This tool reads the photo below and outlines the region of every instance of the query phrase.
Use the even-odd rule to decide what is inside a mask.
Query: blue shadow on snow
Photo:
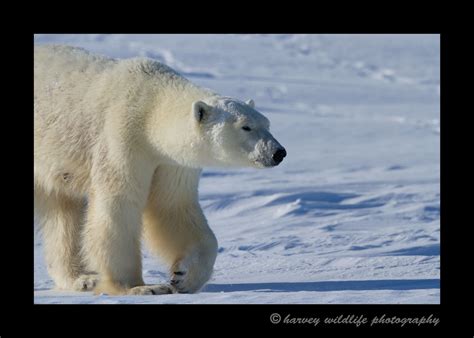
[[[406,290],[429,289],[436,289],[440,288],[440,279],[419,279],[407,280],[403,279],[401,280],[368,280],[346,281],[330,281],[308,282],[295,282],[255,283],[223,284],[208,284],[203,290],[203,292],[227,292],[250,291],[283,292],[294,291],[340,291],[391,290]]]
[[[440,244],[438,243],[439,244],[434,244],[430,245],[413,247],[389,252],[388,252],[383,255],[394,256],[439,256],[440,254]]]

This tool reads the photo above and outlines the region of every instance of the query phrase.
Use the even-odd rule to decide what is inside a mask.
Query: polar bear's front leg
[[[170,266],[170,283],[175,291],[181,293],[194,293],[199,291],[211,277],[217,253],[217,239],[209,227],[199,206],[186,205],[178,208],[169,208],[165,210],[158,208],[146,211],[144,219],[145,231],[145,236],[152,250],[166,260]]]
[[[200,171],[196,169],[168,166],[161,166],[155,171],[146,208],[143,217],[145,239],[146,239],[152,251],[164,258],[170,267],[171,283],[175,291],[185,293],[191,293],[199,291],[209,279],[212,273],[217,253],[217,240],[210,228],[199,204],[197,189]]]
[[[127,199],[126,195],[110,196],[99,193],[94,193],[89,198],[89,206],[83,239],[83,254],[90,269],[99,273],[99,281],[94,290],[95,293],[122,294],[127,294],[132,287],[143,285],[140,247],[141,227],[139,208],[133,200]]]

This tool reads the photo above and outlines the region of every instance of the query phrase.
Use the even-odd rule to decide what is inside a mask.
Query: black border
[[[452,218],[447,211],[453,194],[452,186],[448,178],[448,164],[452,159],[447,151],[448,139],[451,135],[447,112],[449,101],[448,47],[452,36],[446,33],[441,33],[441,79],[442,83],[441,98],[441,239],[441,305],[435,305],[107,305],[101,306],[79,305],[45,305],[33,304],[33,293],[29,294],[34,275],[32,269],[25,285],[26,293],[14,297],[17,301],[21,297],[25,297],[24,303],[30,319],[37,323],[48,323],[48,318],[55,318],[53,322],[62,317],[62,325],[77,325],[77,321],[102,324],[107,331],[112,328],[127,327],[127,321],[135,323],[135,333],[141,333],[148,330],[162,332],[160,325],[168,326],[173,325],[177,328],[205,328],[211,325],[225,326],[229,331],[260,327],[273,330],[278,329],[304,328],[314,330],[312,325],[284,325],[272,324],[269,319],[270,315],[275,312],[283,314],[290,313],[295,316],[316,316],[348,314],[371,316],[384,313],[401,317],[432,315],[442,318],[438,327],[422,326],[423,329],[433,329],[446,328],[449,324],[447,307],[453,304],[447,272],[451,270],[451,250],[447,250],[450,233],[446,225]],[[227,33],[251,33],[257,31],[250,25],[248,29],[241,29]],[[190,30],[180,31],[173,27],[169,31],[165,29],[159,33],[191,33]],[[384,325],[376,329],[402,329],[398,326]],[[266,33],[295,32],[294,30],[272,30]],[[428,29],[420,33],[440,33],[438,30]],[[50,29],[41,29],[33,33],[55,32]],[[28,325],[15,327],[20,331],[29,329]],[[339,325],[338,329],[354,328],[350,325]],[[364,28],[356,33],[375,33]],[[331,29],[330,33],[346,33],[348,32]],[[403,329],[422,329],[418,327],[406,326]],[[356,330],[366,331],[368,327],[362,326]],[[199,33],[212,33],[214,32],[201,29]],[[25,100],[27,110],[33,109]],[[31,55],[33,54],[31,40],[29,40]],[[29,259],[33,259],[34,251],[32,250]],[[296,32],[303,33],[300,26]],[[401,31],[387,31],[392,34]],[[317,329],[324,329],[319,324]],[[324,29],[319,34],[328,31]],[[28,228],[32,237],[33,232]],[[88,32],[82,29],[81,33]],[[68,32],[74,33],[75,29]],[[30,244],[30,250],[34,247]]]

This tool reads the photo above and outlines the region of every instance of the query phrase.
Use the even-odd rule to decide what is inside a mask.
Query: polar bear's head
[[[194,102],[192,106],[192,117],[195,127],[200,135],[201,151],[200,158],[203,166],[236,166],[261,168],[277,166],[286,155],[286,150],[272,135],[269,130],[270,123],[268,119],[257,111],[252,100],[244,102],[225,97],[212,97],[204,100]]]

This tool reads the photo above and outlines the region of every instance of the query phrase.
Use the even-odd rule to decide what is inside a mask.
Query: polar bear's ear
[[[202,122],[210,113],[212,108],[208,105],[205,103],[201,101],[197,101],[193,103],[193,113],[195,118],[198,123]]]
[[[246,104],[250,106],[251,108],[255,108],[255,104],[254,100],[250,99],[246,101]]]

